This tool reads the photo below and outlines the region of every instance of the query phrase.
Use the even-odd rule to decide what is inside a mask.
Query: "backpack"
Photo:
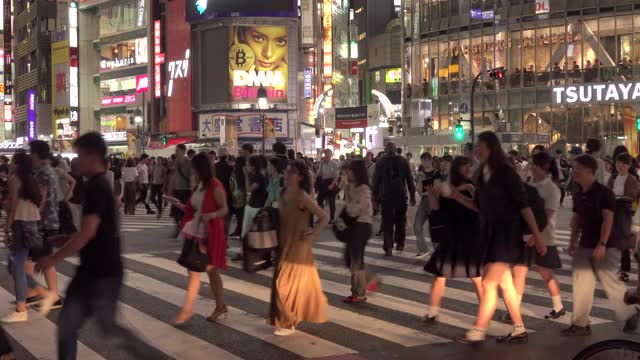
[[[524,186],[527,194],[527,201],[532,211],[540,232],[547,226],[548,221],[546,212],[546,208],[544,199],[540,196],[536,188],[524,182]],[[523,234],[531,234],[531,230],[530,230],[528,225],[524,219],[522,219],[523,229]]]

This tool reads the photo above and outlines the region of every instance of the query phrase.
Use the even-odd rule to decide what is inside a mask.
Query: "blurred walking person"
[[[172,179],[171,194],[178,199],[180,203],[186,204],[190,198],[192,185],[191,182],[192,171],[191,166],[190,159],[186,157],[186,147],[183,143],[176,146],[176,156],[174,170]],[[183,211],[173,206],[171,212],[172,217],[174,217],[176,224],[180,224],[183,216]]]
[[[222,279],[218,270],[227,270],[226,259],[227,237],[225,233],[225,218],[228,212],[227,200],[223,185],[216,177],[207,155],[202,153],[194,156],[191,160],[191,166],[196,184],[188,203],[184,204],[174,201],[174,205],[184,211],[184,216],[181,225],[182,229],[179,237],[184,243],[182,256],[188,256],[184,253],[196,246],[205,265],[201,268],[188,267],[188,283],[186,299],[181,311],[174,321],[174,325],[181,325],[189,321],[194,314],[193,309],[194,302],[199,293],[201,282],[201,273],[206,272],[209,276],[211,288],[217,305],[207,320],[213,322],[221,316],[226,316],[228,311],[224,301]]]
[[[134,334],[116,323],[118,301],[123,282],[123,265],[121,257],[120,237],[118,227],[116,203],[111,186],[105,176],[105,163],[107,147],[100,133],[93,132],[80,136],[73,145],[78,154],[78,164],[81,175],[88,178],[87,191],[83,209],[82,229],[71,237],[65,246],[52,255],[39,259],[35,269],[39,271],[47,271],[66,258],[79,253],[80,264],[67,289],[65,303],[57,323],[58,327],[58,360],[75,360],[77,355],[77,342],[78,332],[88,318],[94,317],[105,335],[116,336],[125,343],[137,338]],[[128,350],[133,353],[133,358],[147,358],[149,354],[144,354],[133,346],[127,346]]]
[[[430,306],[426,318],[428,324],[436,322],[439,315],[447,279],[471,278],[479,301],[482,293],[482,279],[484,248],[479,240],[478,232],[479,228],[478,215],[474,209],[469,209],[459,202],[438,194],[448,192],[452,188],[470,201],[474,201],[475,189],[472,184],[472,168],[471,161],[466,157],[459,156],[454,159],[449,170],[449,180],[438,185],[434,184],[424,186],[430,203],[430,207],[440,230],[432,232],[432,241],[438,241],[436,249],[424,268],[429,273],[435,275],[430,290]]]
[[[16,308],[1,318],[0,322],[9,323],[27,321],[27,306],[37,303],[47,296],[49,292],[34,280],[32,276],[26,273],[25,267],[29,250],[43,245],[43,239],[38,230],[38,223],[41,218],[39,208],[41,201],[41,194],[37,183],[33,175],[32,160],[24,153],[16,153],[13,159],[13,173],[9,179],[9,191],[7,205],[7,220],[5,228],[5,243],[10,251],[10,269],[13,276],[16,300]],[[27,289],[32,289],[36,296],[27,297]]]
[[[124,214],[135,215],[136,201],[136,185],[138,176],[138,172],[133,158],[129,158],[126,163],[126,167],[123,169],[124,193]]]
[[[322,290],[320,279],[312,254],[312,243],[327,225],[329,220],[326,214],[309,195],[312,184],[306,164],[301,161],[294,161],[289,164],[285,172],[285,181],[286,187],[280,199],[278,211],[280,215],[279,240],[280,252],[275,271],[272,289],[270,312],[268,323],[276,327],[274,334],[278,336],[287,336],[293,334],[297,325],[302,321],[321,323],[327,321],[326,313],[327,299]],[[312,230],[308,227],[310,219],[314,214],[318,218],[318,222]]]
[[[452,191],[453,198],[471,208],[476,207],[480,215],[480,243],[486,246],[485,270],[482,282],[482,294],[475,324],[460,341],[470,343],[484,342],[489,323],[496,309],[499,286],[502,290],[503,296],[515,328],[509,334],[495,339],[499,343],[523,343],[529,340],[520,311],[520,302],[514,286],[510,266],[519,263],[524,255],[524,244],[523,240],[524,226],[528,226],[532,234],[528,246],[535,245],[542,256],[546,252],[546,248],[528,202],[527,193],[520,177],[509,163],[503,151],[499,140],[494,132],[483,132],[478,137],[477,153],[481,164],[475,176],[477,188],[473,202],[456,191]]]
[[[318,205],[323,209],[325,202],[328,202],[330,213],[329,218],[329,222],[332,223],[335,216],[335,203],[338,190],[339,172],[339,163],[332,159],[333,154],[331,150],[325,149],[323,153],[323,158],[321,159],[316,177],[317,199]]]
[[[421,258],[431,253],[431,248],[427,242],[424,232],[424,224],[428,221],[431,210],[431,201],[429,200],[428,191],[429,187],[433,187],[435,183],[441,181],[441,172],[434,168],[432,155],[428,152],[424,152],[420,157],[421,165],[420,169],[417,171],[416,186],[417,191],[421,198],[415,215],[413,227],[417,242],[418,252],[416,257]]]

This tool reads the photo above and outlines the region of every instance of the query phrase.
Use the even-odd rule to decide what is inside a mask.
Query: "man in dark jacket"
[[[219,151],[219,159],[215,164],[215,175],[218,179],[223,185],[225,190],[227,201],[227,206],[231,206],[232,197],[230,183],[232,174],[235,168],[228,163],[228,153],[226,148],[220,148]],[[230,222],[232,216],[232,212],[228,212],[230,213],[225,217],[225,234],[228,235]]]
[[[234,167],[235,180],[239,191],[246,197],[247,189],[246,188],[246,167],[248,163],[248,159],[254,154],[254,146],[248,143],[243,145],[240,151],[240,156],[238,157]],[[244,207],[246,202],[246,198],[239,204],[231,204],[230,208],[232,208],[237,220],[237,224],[236,229],[231,236],[235,236],[239,237],[241,234],[244,211]]]
[[[385,153],[376,163],[376,170],[374,174],[372,189],[373,200],[381,204],[382,214],[382,222],[385,256],[391,256],[394,242],[395,242],[397,251],[403,251],[406,236],[407,188],[411,206],[415,205],[415,182],[408,161],[401,156],[397,155],[395,146],[391,141],[385,145]]]

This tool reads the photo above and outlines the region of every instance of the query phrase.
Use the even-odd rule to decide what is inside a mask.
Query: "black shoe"
[[[496,343],[501,344],[505,343],[514,344],[523,344],[528,342],[528,335],[526,331],[522,333],[514,336],[510,333],[504,336],[498,337],[496,339]]]
[[[633,333],[637,330],[640,318],[640,311],[637,307],[636,309],[636,313],[628,319],[626,320],[625,325],[623,329],[623,332],[628,333]]]
[[[147,209],[147,215],[151,215],[156,214],[154,211],[149,209],[148,211]]]
[[[385,250],[385,256],[387,257],[391,257],[392,255],[392,250]]]
[[[623,282],[628,282],[630,277],[629,278],[629,274],[626,272],[620,272],[619,275],[619,280]]]
[[[583,327],[575,325],[571,325],[570,327],[565,329],[561,330],[561,335],[569,337],[574,336],[587,336],[591,335],[591,331],[590,326],[586,325],[588,326]]]
[[[566,315],[566,312],[564,308],[561,309],[561,310],[557,312],[554,310],[552,310],[549,314],[545,315],[545,319],[557,319],[562,316]]]
[[[437,316],[429,317],[431,316],[427,315],[426,316],[424,320],[427,325],[432,325],[436,323],[437,323]]]
[[[396,250],[401,252],[404,251],[404,245],[397,245],[396,248]]]

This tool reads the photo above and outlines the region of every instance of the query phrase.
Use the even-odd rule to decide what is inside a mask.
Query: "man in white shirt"
[[[331,150],[325,149],[323,153],[324,156],[320,163],[316,181],[316,183],[318,190],[318,195],[317,200],[320,207],[324,207],[325,200],[329,203],[330,213],[330,222],[333,222],[335,214],[335,203],[337,192],[337,184],[339,177],[339,167],[337,162],[332,159],[333,154]]]
[[[149,186],[149,167],[148,169],[149,156],[146,154],[142,154],[140,161],[137,167],[138,177],[139,194],[136,202],[136,206],[139,203],[143,203],[147,210],[147,214],[156,214],[151,208],[147,201],[147,197]]]

